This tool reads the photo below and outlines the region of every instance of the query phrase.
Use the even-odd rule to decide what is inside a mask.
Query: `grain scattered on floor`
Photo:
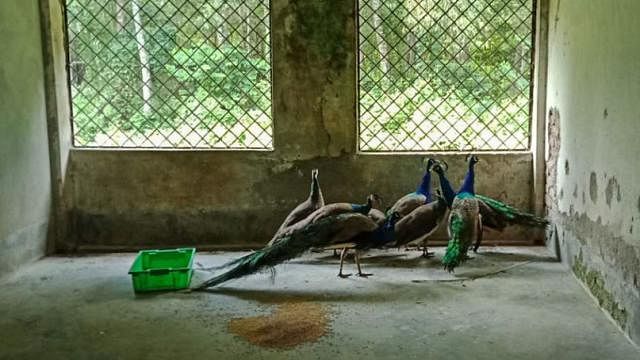
[[[274,312],[270,315],[231,319],[228,326],[229,331],[245,339],[255,345],[271,348],[291,348],[304,343],[316,341],[327,333],[328,325],[327,311],[323,305],[312,302],[289,302],[278,305]]]

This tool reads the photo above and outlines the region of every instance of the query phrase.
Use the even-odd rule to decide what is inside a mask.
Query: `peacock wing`
[[[447,208],[445,203],[441,203],[436,200],[431,203],[419,206],[406,216],[398,221],[395,226],[396,240],[394,246],[402,246],[419,240],[423,240],[427,237],[433,234],[443,220]]]
[[[387,215],[396,212],[402,217],[406,216],[418,207],[425,204],[426,200],[426,196],[421,194],[415,193],[411,193],[406,195],[401,198],[387,211]]]

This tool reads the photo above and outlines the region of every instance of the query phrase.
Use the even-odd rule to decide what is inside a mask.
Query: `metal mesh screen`
[[[75,146],[86,147],[193,148],[272,148],[269,0],[66,0],[71,90]]]
[[[360,150],[367,151],[476,150],[523,150],[529,148],[534,11],[533,0],[359,0],[359,112]]]

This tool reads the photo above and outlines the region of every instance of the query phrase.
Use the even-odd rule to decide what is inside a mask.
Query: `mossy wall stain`
[[[572,269],[576,275],[587,287],[597,300],[600,306],[608,312],[616,322],[618,322],[622,328],[626,328],[627,316],[628,316],[627,311],[616,302],[614,297],[610,292],[606,290],[604,278],[600,273],[594,270],[590,270],[584,263],[582,258],[582,254],[574,257],[574,262]]]
[[[590,198],[594,204],[597,203],[598,197],[598,189],[597,176],[595,172],[591,172],[590,176],[589,189]]]
[[[612,201],[614,198],[619,202],[621,201],[621,194],[620,187],[615,176],[611,176],[608,181],[607,184],[605,191],[605,198],[606,204],[610,207],[611,207]]]

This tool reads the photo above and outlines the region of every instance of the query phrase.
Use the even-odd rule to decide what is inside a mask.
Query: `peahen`
[[[474,155],[468,156],[468,170],[462,185],[451,203],[451,210],[449,215],[448,224],[449,240],[443,260],[443,264],[445,269],[451,272],[467,258],[467,251],[473,241],[477,241],[478,236],[480,236],[482,227],[478,201],[475,196],[474,183],[474,166],[478,162],[478,158]]]
[[[514,207],[489,197],[475,193],[475,196],[478,201],[480,215],[483,228],[488,228],[497,231],[501,231],[510,225],[520,225],[528,227],[543,228],[548,225],[548,220],[520,210]],[[445,199],[450,207],[456,194],[445,174],[446,169],[440,164],[435,164],[433,169],[439,176],[440,183]],[[483,233],[480,233],[472,250],[476,252],[480,245],[483,237]]]
[[[407,215],[419,206],[430,203],[432,201],[430,192],[431,180],[431,172],[432,168],[435,163],[433,159],[429,158],[426,162],[426,169],[422,181],[418,187],[414,192],[405,195],[397,201],[391,208],[387,210],[387,215],[396,212],[402,217]]]
[[[276,233],[277,234],[281,232],[284,229],[304,219],[314,211],[325,205],[324,200],[318,179],[318,169],[313,169],[312,172],[310,194],[306,200],[295,207],[288,215],[280,226]]]
[[[196,286],[192,290],[201,290],[218,285],[227,281],[249,275],[267,269],[294,258],[302,254],[313,247],[322,247],[337,243],[343,243],[357,239],[356,245],[371,238],[365,234],[377,232],[379,227],[367,216],[355,212],[329,216],[287,233],[283,233],[270,244],[261,249],[232,261],[217,268],[230,268],[230,269]]]

